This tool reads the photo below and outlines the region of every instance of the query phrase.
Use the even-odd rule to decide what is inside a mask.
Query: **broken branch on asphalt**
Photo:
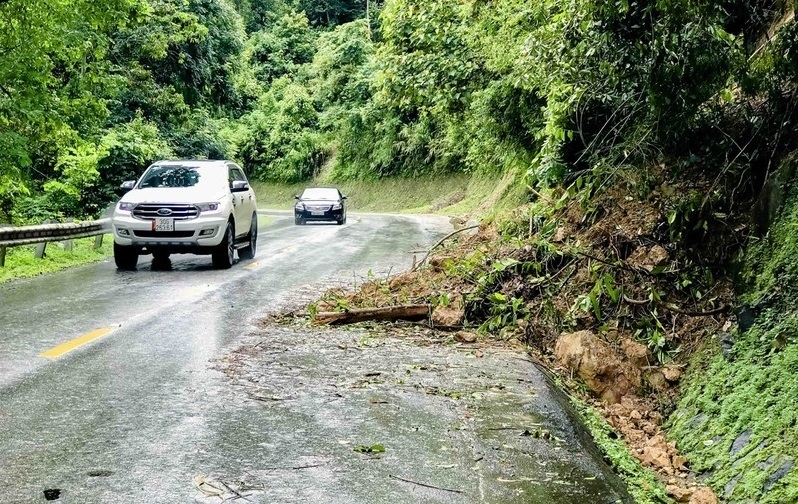
[[[352,309],[339,312],[320,312],[315,315],[314,322],[321,324],[347,324],[375,320],[386,321],[407,320],[424,320],[430,317],[432,307],[428,304],[422,304],[420,305],[404,305],[375,308],[368,308]]]
[[[460,490],[452,489],[445,488],[418,482],[407,479],[397,476],[393,475],[389,475],[390,478],[412,484],[427,488],[445,491],[454,493],[463,494],[464,492]]]

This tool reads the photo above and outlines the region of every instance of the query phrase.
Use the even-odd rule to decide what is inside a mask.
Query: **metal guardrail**
[[[95,236],[99,237],[95,247],[101,246],[101,236],[111,230],[111,219],[107,218],[93,221],[57,223],[47,223],[33,226],[15,227],[0,224],[0,267],[4,267],[5,257],[5,248],[10,247],[34,244],[41,244],[36,250],[36,258],[44,257],[46,243]]]

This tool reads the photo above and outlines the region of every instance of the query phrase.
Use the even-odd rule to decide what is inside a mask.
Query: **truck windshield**
[[[189,166],[181,165],[156,165],[147,170],[139,184],[139,188],[167,188],[201,186],[207,185],[209,182],[213,182],[213,175],[210,168],[206,167]]]

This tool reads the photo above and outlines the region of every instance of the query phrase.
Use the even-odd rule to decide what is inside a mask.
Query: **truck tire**
[[[249,233],[247,239],[248,244],[244,247],[238,250],[239,259],[249,260],[255,258],[257,244],[258,230],[258,222],[257,215],[253,214]]]
[[[135,270],[139,256],[138,250],[134,247],[121,245],[114,243],[114,258],[117,268],[121,270]]]
[[[216,246],[216,247],[212,253],[212,261],[215,268],[220,269],[228,269],[233,265],[235,251],[234,246],[234,241],[233,226],[232,222],[228,222],[224,237],[220,244]]]

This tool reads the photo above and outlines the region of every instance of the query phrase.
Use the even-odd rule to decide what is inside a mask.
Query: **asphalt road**
[[[170,264],[154,266],[144,257],[135,272],[117,272],[111,260],[0,287],[0,503],[156,503],[233,502],[359,503],[472,502],[606,503],[628,499],[621,485],[591,448],[541,373],[515,352],[479,351],[429,341],[422,334],[412,338],[383,336],[363,331],[323,331],[258,324],[263,315],[312,299],[327,288],[362,282],[367,275],[386,275],[409,267],[413,257],[408,251],[427,248],[451,228],[444,217],[349,215],[349,224],[295,226],[289,214],[277,214],[261,227],[256,260],[238,262],[229,271],[212,270],[209,256],[174,256]]]

